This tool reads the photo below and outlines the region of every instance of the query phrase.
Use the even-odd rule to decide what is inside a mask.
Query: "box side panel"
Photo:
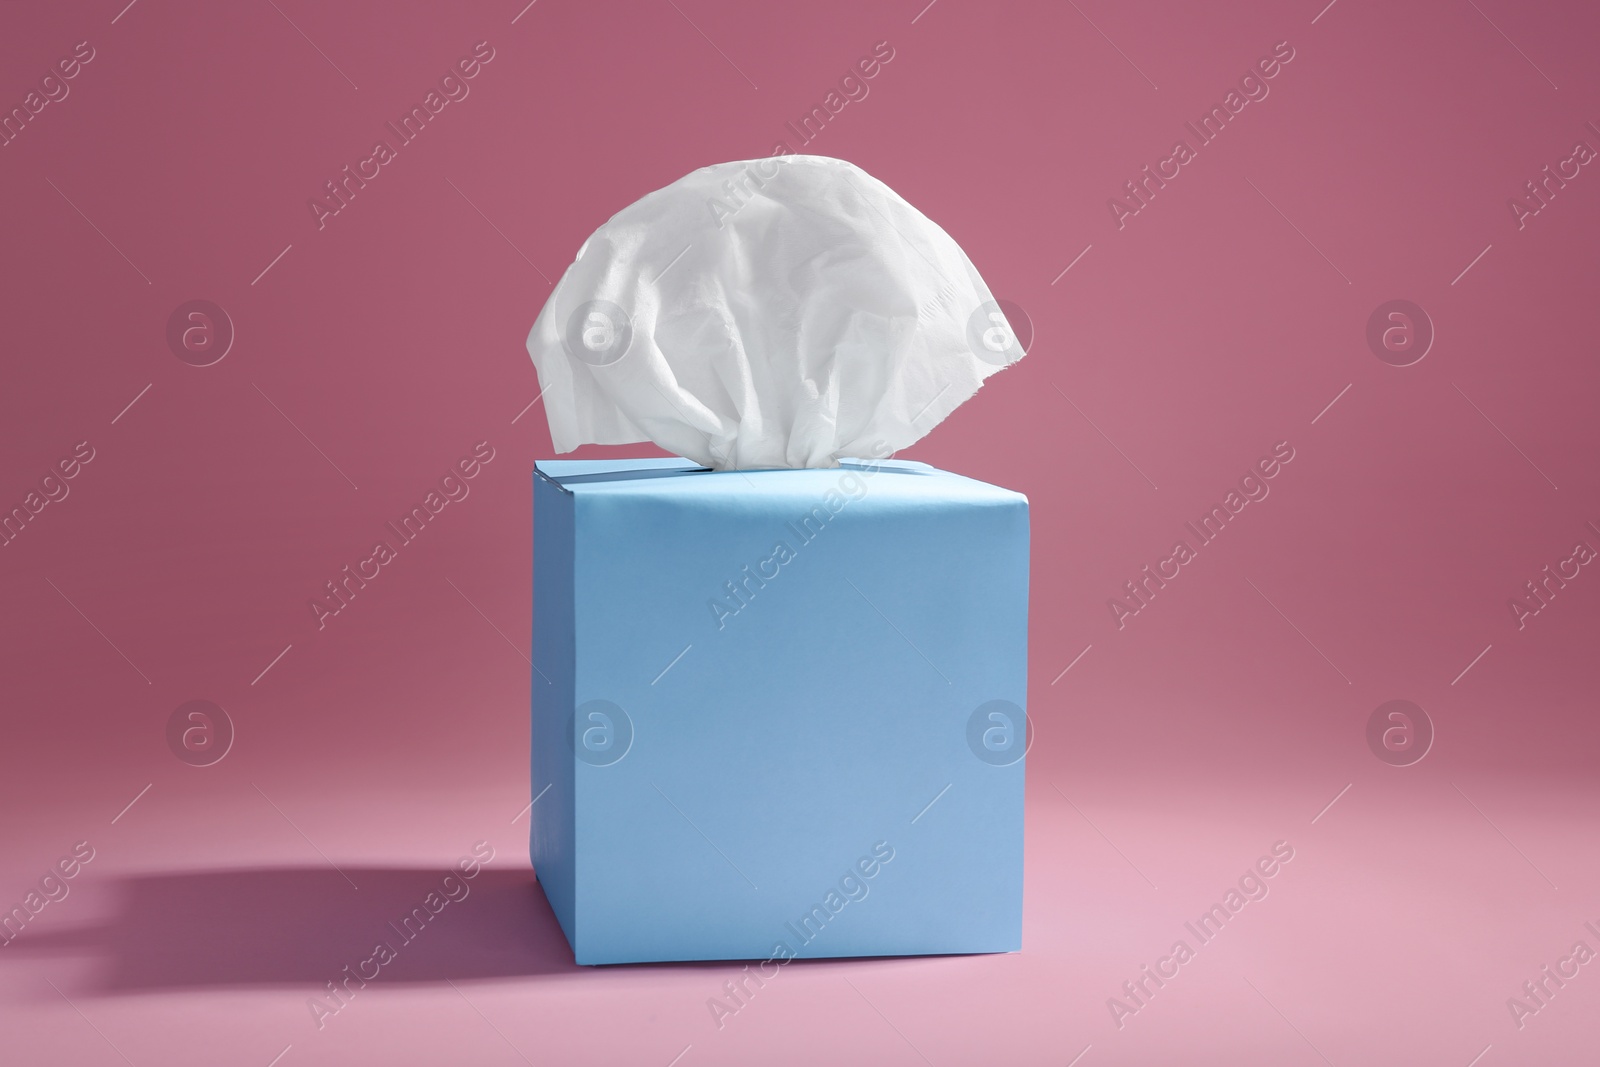
[[[570,944],[578,943],[575,886],[576,853],[573,762],[567,736],[572,724],[575,652],[574,615],[574,502],[572,496],[536,472],[534,479],[533,632],[531,692],[531,798],[536,800],[530,812],[530,857],[540,884]]]

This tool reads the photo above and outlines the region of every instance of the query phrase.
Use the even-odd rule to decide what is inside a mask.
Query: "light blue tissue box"
[[[1021,943],[1029,523],[1027,499],[1017,493],[909,461],[847,462],[839,469],[712,472],[685,460],[540,461],[535,467],[531,854],[536,874],[579,964],[1015,952]]]

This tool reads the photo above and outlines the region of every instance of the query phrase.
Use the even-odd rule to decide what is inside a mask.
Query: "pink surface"
[[[113,0],[0,12],[0,105],[10,111],[84,40],[71,80],[47,82],[0,152],[6,225],[0,504],[40,509],[0,551],[6,629],[0,899],[15,904],[80,840],[95,854],[0,954],[6,1063],[113,1064],[587,1063],[1572,1064],[1592,1062],[1600,986],[1600,875],[1595,694],[1600,583],[1574,545],[1600,547],[1595,366],[1600,78],[1591,5],[1472,2],[1196,5],[731,3],[209,4]],[[723,965],[576,969],[526,865],[530,463],[551,451],[523,338],[558,273],[605,216],[702,164],[769,154],[778,142],[856,161],[947,228],[1035,330],[1032,352],[906,455],[1028,493],[1035,529],[1025,950],[1013,956],[794,964],[717,1029],[706,1006],[741,969]],[[480,840],[496,852],[470,889],[320,1029],[308,1005]],[[494,457],[427,529],[321,629],[308,604],[481,441]],[[480,43],[480,63],[426,128],[322,223],[307,204]],[[187,766],[168,746],[169,718],[192,699],[220,704],[237,732],[220,763]],[[1420,763],[1405,750],[1368,747],[1368,719],[1391,699],[1421,706],[1435,736]],[[1282,441],[1294,456],[1207,545],[1186,531]],[[1186,931],[1279,841],[1294,853],[1209,943]],[[882,40],[894,56],[807,146],[790,129]],[[1188,130],[1277,47],[1281,61],[1211,144]],[[197,333],[169,344],[169,318],[194,299],[223,308],[234,337]],[[1174,573],[1145,605],[1108,606],[1147,565]],[[1145,201],[1108,205],[1147,165],[1170,175]],[[1398,299],[1423,308],[1410,347],[1379,309]],[[1145,964],[1172,975],[1133,1001]]]

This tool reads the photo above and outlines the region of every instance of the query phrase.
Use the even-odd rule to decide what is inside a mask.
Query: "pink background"
[[[1599,13],[1590,5],[1471,0],[1199,5],[649,2],[213,4],[112,0],[0,11],[0,105],[7,111],[83,39],[95,56],[0,154],[6,214],[0,504],[11,509],[81,440],[95,457],[0,555],[5,616],[2,900],[8,908],[80,839],[96,857],[0,956],[7,1062],[93,1064],[601,1063],[1562,1064],[1593,1061],[1600,965],[1587,965],[1519,1028],[1506,1002],[1600,923],[1597,659],[1600,577],[1586,567],[1520,630],[1507,601],[1595,533],[1599,179],[1588,165],[1520,228],[1506,201],[1581,141],[1600,149]],[[526,861],[531,462],[552,453],[523,340],[555,277],[608,214],[702,164],[765,155],[879,40],[895,55],[806,149],[855,161],[942,224],[1036,331],[1031,354],[905,455],[1028,493],[1035,524],[1026,926],[1020,955],[793,965],[718,1031],[705,1007],[737,966],[574,968]],[[497,851],[473,890],[319,1032],[305,1003],[480,839]],[[421,537],[319,632],[307,603],[479,441],[496,457]],[[1106,604],[1279,440],[1296,459],[1123,630]],[[495,50],[469,88],[320,230],[306,203],[482,40]],[[1106,203],[1283,40],[1295,55],[1223,132],[1119,230]],[[1279,840],[1295,859],[1120,1029],[1106,1005]],[[167,717],[191,698],[218,702],[238,729],[224,761],[192,768],[167,749]],[[1364,740],[1372,710],[1397,697],[1425,708],[1438,736],[1421,763],[1388,766]],[[195,368],[168,349],[167,317],[192,298],[224,307],[238,336],[220,363]],[[1367,347],[1367,318],[1392,298],[1420,304],[1438,334],[1424,360],[1395,368]]]

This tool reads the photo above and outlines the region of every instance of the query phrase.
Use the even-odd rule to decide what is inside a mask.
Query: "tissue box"
[[[531,855],[538,879],[580,964],[733,959],[762,960],[762,975],[791,958],[1004,952],[1021,948],[1026,658],[1029,530],[1025,496],[909,461],[847,462],[838,469],[713,472],[685,460],[540,461],[535,467]]]

